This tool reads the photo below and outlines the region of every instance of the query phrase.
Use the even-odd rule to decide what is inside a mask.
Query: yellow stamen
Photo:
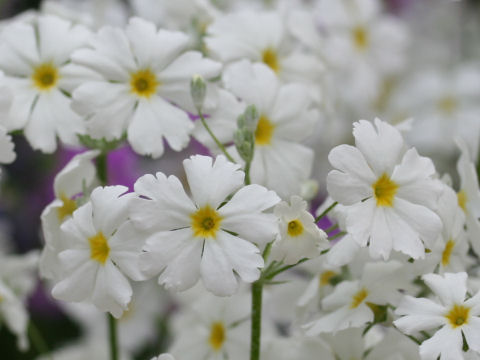
[[[221,322],[216,322],[212,324],[211,329],[209,340],[209,343],[212,348],[216,351],[220,350],[222,347],[226,337],[225,330],[225,328]]]
[[[31,76],[32,81],[35,87],[39,90],[44,91],[48,91],[55,87],[57,83],[60,76],[57,67],[51,63],[44,63],[35,67]]]
[[[262,115],[259,119],[255,133],[255,141],[256,145],[262,146],[271,144],[271,139],[272,139],[275,126],[266,116]]]
[[[364,288],[363,288],[357,292],[352,298],[352,301],[350,305],[350,308],[353,309],[359,306],[365,299],[368,295],[368,291]]]
[[[441,111],[448,115],[452,115],[457,108],[458,107],[458,103],[456,99],[452,96],[445,96],[438,101],[437,105],[440,111]]]
[[[298,219],[296,219],[289,222],[287,228],[288,235],[292,237],[296,237],[302,234],[304,230],[303,225]]]
[[[213,209],[208,205],[202,208],[201,208],[194,213],[190,215],[191,219],[191,226],[195,237],[210,238],[215,239],[217,232],[220,228],[222,217]]]
[[[454,328],[461,326],[468,323],[470,308],[466,307],[462,305],[454,304],[449,313],[444,316],[449,320],[450,325]]]
[[[465,213],[466,211],[466,205],[468,200],[466,192],[463,190],[462,190],[457,193],[458,204],[462,209]]]
[[[398,189],[398,185],[389,178],[387,174],[384,173],[372,186],[377,204],[377,206],[385,206],[392,207],[393,205],[394,197]]]
[[[63,193],[60,194],[60,200],[64,203],[61,207],[57,209],[57,215],[60,222],[63,222],[64,218],[71,215],[76,210],[77,206],[75,201],[69,198]]]
[[[267,65],[275,72],[277,73],[279,71],[280,67],[277,56],[276,51],[270,48],[268,48],[262,52],[262,61]]]
[[[320,274],[319,279],[319,286],[322,287],[329,284],[331,279],[335,276],[336,276],[336,272],[329,270],[327,270]]]
[[[451,253],[452,253],[455,243],[452,239],[448,240],[445,246],[444,250],[442,254],[442,261],[441,261],[443,266],[447,266],[450,262]]]
[[[106,238],[101,231],[94,236],[88,239],[90,247],[91,253],[91,259],[97,261],[101,264],[104,265],[109,256],[110,248]]]
[[[152,96],[152,95],[156,93],[157,88],[160,84],[155,75],[150,69],[143,69],[131,74],[130,84],[131,86],[131,92],[139,96],[148,98]]]
[[[364,27],[360,26],[358,26],[352,30],[352,36],[353,42],[357,50],[363,51],[368,47],[369,43],[369,35],[367,31]]]

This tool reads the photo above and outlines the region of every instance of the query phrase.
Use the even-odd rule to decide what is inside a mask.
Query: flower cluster
[[[39,359],[81,359],[90,358],[172,360],[251,360],[374,359],[480,359],[480,220],[479,157],[480,67],[475,62],[442,69],[412,69],[410,49],[419,41],[409,33],[407,19],[388,9],[381,0],[245,1],[180,0],[176,1],[85,1],[81,3],[45,0],[40,9],[3,22],[0,27],[0,164],[23,163],[21,138],[34,150],[47,155],[75,148],[75,155],[59,167],[53,178],[53,197],[40,214],[42,249],[21,255],[0,249],[0,321],[16,336],[19,349],[26,350],[41,334],[29,318],[27,299],[35,289],[37,271],[46,290],[85,334],[80,341],[49,352],[39,349]],[[132,153],[140,170],[127,166],[132,183],[119,184],[111,175],[124,160],[112,165],[112,156],[120,147]],[[2,168],[2,187],[10,182],[10,166]],[[435,6],[448,8],[463,5],[447,3]]]

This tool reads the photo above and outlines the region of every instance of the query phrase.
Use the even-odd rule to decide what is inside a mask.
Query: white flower
[[[391,261],[387,263],[380,262],[378,263],[366,263],[360,280],[344,281],[337,285],[333,293],[325,297],[322,302],[322,309],[327,312],[318,319],[304,325],[307,335],[313,336],[326,332],[335,332],[352,327],[361,327],[374,320],[374,313],[372,307],[376,305],[396,304],[400,296],[399,289],[403,289],[407,282],[405,274],[401,271],[402,265],[399,261]]]
[[[470,349],[480,352],[480,292],[466,301],[467,286],[466,288],[467,274],[463,273],[446,273],[442,276],[435,274],[425,274],[422,278],[438,298],[437,302],[424,298],[416,298],[406,295],[396,310],[396,314],[404,316],[394,321],[395,326],[407,334],[414,334],[419,331],[435,329],[442,326],[433,336],[420,345],[420,354],[423,359],[435,360],[439,356],[443,359],[455,360],[462,359],[463,336]]]
[[[327,236],[315,223],[313,217],[307,210],[307,202],[296,196],[292,196],[290,200],[290,204],[284,201],[276,205],[274,212],[279,219],[279,224],[280,232],[272,247],[271,258],[274,260],[280,260],[289,265],[296,263],[303,258],[312,258],[320,255],[320,251],[329,247]]]
[[[279,201],[277,194],[258,185],[243,186],[244,172],[239,170],[240,166],[226,161],[225,157],[219,155],[213,164],[212,158],[196,155],[183,162],[193,200],[187,196],[179,180],[173,176],[167,177],[162,173],[142,176],[135,184],[135,192],[142,197],[133,203],[131,217],[136,226],[150,233],[140,261],[144,270],[150,277],[161,273],[158,282],[169,288],[180,291],[192,287],[201,277],[206,288],[215,294],[224,296],[233,294],[238,286],[236,274],[246,282],[252,282],[258,279],[263,262],[258,249],[253,243],[264,244],[273,240],[276,233],[275,215],[263,213]],[[233,193],[232,199],[227,198]]]
[[[222,64],[203,58],[199,52],[192,51],[184,52],[188,43],[188,37],[182,33],[156,29],[154,24],[138,18],[132,18],[124,31],[118,28],[108,27],[102,28],[91,42],[91,47],[77,51],[73,56],[75,62],[96,71],[100,79],[94,81],[88,81],[77,88],[73,95],[74,99],[73,108],[81,114],[87,116],[87,130],[91,136],[98,139],[104,137],[108,140],[119,139],[126,130],[128,140],[135,151],[144,155],[160,156],[164,153],[163,137],[173,150],[179,151],[188,144],[193,125],[184,109],[194,113],[195,109],[190,94],[190,80],[195,73],[207,79],[218,76]]]
[[[460,177],[460,189],[457,195],[459,205],[465,214],[466,220],[468,237],[473,249],[477,255],[480,254],[480,224],[479,220],[480,214],[480,192],[477,172],[476,167],[472,160],[472,157],[464,141],[457,139],[458,145],[461,151],[461,155],[457,163],[457,170]]]
[[[424,261],[431,262],[432,268],[428,272],[432,272],[437,265],[439,266],[439,273],[450,272],[456,272],[465,271],[468,264],[467,253],[469,248],[466,233],[464,229],[465,225],[465,216],[458,203],[457,195],[449,186],[445,185],[439,200],[437,212],[443,224],[441,235]]]
[[[123,186],[98,187],[92,192],[90,200],[74,212],[72,217],[64,222],[61,227],[64,234],[64,239],[68,244],[68,248],[58,255],[60,260],[63,272],[63,279],[56,284],[52,290],[53,297],[66,301],[94,303],[101,311],[109,312],[118,319],[127,308],[132,296],[132,289],[127,277],[137,281],[144,279],[137,267],[137,261],[143,242],[138,231],[134,229],[128,218],[128,210],[133,194],[121,195],[128,189]]]
[[[187,360],[207,359],[214,360],[230,359],[235,360],[245,360],[248,356],[248,339],[250,327],[250,296],[246,293],[240,293],[233,297],[220,298],[208,293],[203,292],[201,296],[196,297],[194,302],[190,302],[186,308],[173,320],[173,332],[177,335],[169,352],[178,359]]]
[[[88,76],[70,64],[70,56],[73,51],[85,44],[90,33],[87,29],[79,25],[73,25],[69,22],[53,16],[39,16],[32,24],[16,22],[5,28],[1,34],[0,50],[3,55],[0,60],[0,68],[5,72],[5,83],[10,86],[15,94],[9,116],[4,124],[8,131],[19,129],[24,129],[24,134],[33,148],[49,153],[55,151],[57,137],[64,143],[72,145],[78,144],[77,134],[84,132],[84,120],[70,108],[70,93],[76,84],[79,76]]]
[[[308,95],[308,88],[300,84],[292,83],[282,86],[272,70],[265,65],[260,63],[252,64],[247,61],[241,61],[229,67],[224,73],[223,79],[227,88],[247,104],[254,104],[260,116],[255,133],[255,152],[251,167],[251,176],[252,182],[264,185],[268,188],[274,190],[283,198],[300,193],[302,182],[310,177],[314,155],[313,150],[299,143],[311,135],[319,118],[318,111],[311,109],[312,103]]]
[[[279,12],[255,12],[250,10],[231,13],[217,18],[207,29],[207,34],[205,41],[208,50],[215,57],[225,62],[229,62],[244,59],[263,63],[283,78],[289,79],[303,77],[308,80],[322,72],[323,68],[322,64],[316,59],[294,50],[293,42],[288,33],[284,20]]]
[[[94,182],[96,177],[96,171],[92,160],[101,152],[97,150],[91,150],[75,156],[69,162],[56,176],[54,182],[54,191],[55,199],[43,211],[41,216],[43,236],[45,244],[41,257],[39,268],[41,276],[46,278],[58,280],[62,272],[58,257],[58,253],[68,248],[68,244],[64,240],[59,226],[67,219],[68,219],[77,208],[76,195],[81,193],[86,197],[90,194],[83,194]]]
[[[28,324],[27,298],[34,289],[36,283],[35,272],[38,261],[38,253],[32,252],[23,256],[9,255],[0,255],[0,312],[1,322],[6,324],[8,329],[17,336],[17,341],[18,347],[22,350],[26,350],[28,346],[27,328]]]
[[[431,247],[441,231],[442,224],[439,218],[430,208],[435,208],[441,185],[433,179],[435,169],[431,159],[419,156],[414,148],[405,151],[405,144],[399,131],[392,126],[375,118],[375,128],[371,122],[361,120],[354,124],[354,133],[356,147],[345,145],[336,146],[329,154],[329,161],[335,169],[327,175],[327,189],[333,199],[346,206],[346,228],[356,242],[363,247],[368,246],[372,257],[388,259],[392,250],[400,251],[416,259],[425,257],[425,244]]]

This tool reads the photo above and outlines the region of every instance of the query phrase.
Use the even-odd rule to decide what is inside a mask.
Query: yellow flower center
[[[275,126],[266,116],[262,115],[259,119],[255,133],[255,143],[260,146],[269,145],[273,136],[273,131],[274,133]]]
[[[287,231],[289,236],[294,237],[296,237],[302,234],[304,230],[303,225],[298,219],[296,219],[291,221],[290,221],[287,226]]]
[[[329,270],[320,274],[319,279],[319,286],[322,287],[329,284],[331,279],[335,276],[336,276],[336,273],[333,271]]]
[[[72,199],[69,198],[63,193],[60,194],[60,200],[64,203],[61,207],[57,209],[57,215],[60,222],[63,222],[64,218],[71,215],[76,209],[77,207],[76,202]]]
[[[157,88],[160,84],[155,75],[150,69],[143,69],[131,74],[130,84],[131,86],[131,92],[139,96],[148,98],[152,96],[152,95],[156,93]]]
[[[104,265],[109,256],[110,248],[106,238],[101,231],[94,236],[88,239],[90,247],[91,252],[90,256],[92,260],[98,261],[100,264]]]
[[[455,304],[451,309],[445,316],[449,322],[453,329],[454,328],[455,328],[463,325],[468,323],[470,308],[466,307],[462,305]]]
[[[222,347],[226,337],[224,325],[220,322],[216,322],[212,324],[210,333],[209,342],[210,346],[216,351],[220,350]]]
[[[392,207],[393,205],[394,197],[398,189],[398,185],[389,178],[387,174],[384,173],[372,186],[377,204],[377,206],[385,206]]]
[[[210,238],[215,239],[217,232],[220,228],[222,217],[213,209],[208,205],[202,208],[201,208],[194,213],[190,215],[191,219],[191,226],[195,237]]]
[[[353,309],[359,306],[365,299],[368,295],[368,291],[364,288],[363,288],[357,292],[352,298],[352,301],[350,305],[350,308]]]
[[[455,244],[453,240],[449,239],[451,240],[448,240],[445,246],[444,250],[442,254],[442,261],[441,261],[443,266],[447,266],[450,262],[450,258]]]
[[[44,63],[34,68],[32,73],[31,78],[35,87],[39,90],[44,91],[48,91],[55,87],[57,83],[60,76],[59,75],[58,68],[51,63]]]
[[[358,26],[352,30],[352,38],[354,45],[358,50],[363,51],[368,47],[369,43],[369,35],[367,31],[364,27],[360,26]]]
[[[439,110],[448,115],[452,115],[458,106],[458,102],[457,101],[453,96],[449,96],[447,95],[440,99],[437,104]]]
[[[462,190],[457,193],[458,204],[462,209],[465,213],[466,212],[466,208],[467,200],[468,200],[466,192],[463,190]]]
[[[278,62],[277,54],[276,54],[275,50],[271,49],[272,48],[268,48],[262,52],[262,61],[271,68],[274,72],[278,73],[280,66]]]

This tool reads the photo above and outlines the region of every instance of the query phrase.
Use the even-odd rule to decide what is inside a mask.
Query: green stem
[[[331,210],[339,203],[335,201],[334,203],[333,203],[325,210],[318,216],[315,219],[315,223],[316,223],[331,211]]]
[[[99,179],[102,186],[106,186],[108,182],[107,163],[107,152],[102,151],[96,160],[96,165],[97,175]]]
[[[344,231],[340,232],[336,234],[331,237],[328,238],[329,241],[332,241],[340,237],[345,235],[346,233],[347,232],[342,232]]]
[[[245,170],[244,168],[245,174],[245,185],[250,185],[251,183],[250,175],[251,161],[247,161],[245,165]]]
[[[308,260],[308,258],[303,258],[296,263],[291,265],[287,265],[279,268],[273,271],[265,276],[264,279],[268,280],[272,280],[275,276],[300,264]]]
[[[40,331],[31,320],[29,323],[29,329],[28,334],[33,346],[40,355],[44,355],[46,354],[49,359],[53,360],[53,358],[50,353],[49,348]]]
[[[250,360],[260,360],[261,338],[261,324],[262,302],[263,282],[261,278],[252,284],[252,302],[251,325],[251,337],[250,356]]]
[[[229,161],[236,163],[236,162],[233,158],[228,152],[224,146],[218,139],[211,130],[207,124],[203,115],[200,111],[198,114],[202,123],[202,124],[205,128],[216,144],[220,149]]]
[[[335,224],[331,226],[324,230],[324,232],[328,234],[329,233],[337,229],[338,229],[339,225],[338,227],[338,224]]]
[[[110,359],[113,360],[117,360],[119,359],[118,355],[118,351],[117,330],[117,323],[115,318],[109,313],[107,314],[108,320],[109,333],[110,351]]]

